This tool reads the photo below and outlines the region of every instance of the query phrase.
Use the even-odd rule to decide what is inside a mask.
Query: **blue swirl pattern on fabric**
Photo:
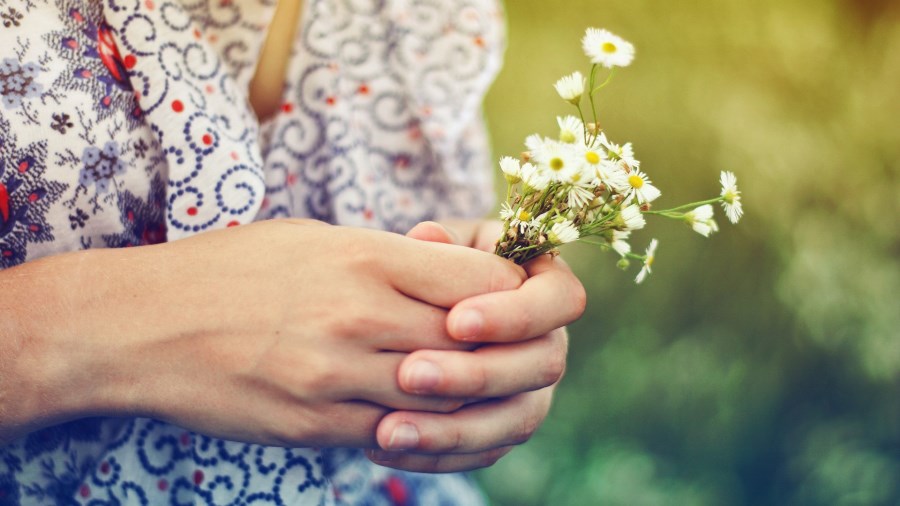
[[[100,247],[127,247],[154,244],[203,232],[278,217],[307,217],[339,224],[404,232],[423,219],[482,217],[492,203],[489,153],[480,102],[499,68],[504,42],[502,15],[497,0],[308,0],[288,71],[280,113],[260,126],[248,102],[247,93],[275,0],[101,0],[0,0],[0,9],[16,11],[15,20],[0,28],[0,44],[8,50],[0,65],[0,269],[68,251]],[[160,421],[145,419],[85,419],[38,431],[0,448],[0,504],[49,504],[248,505],[253,504],[482,505],[480,493],[464,475],[416,475],[374,466],[357,450],[276,448],[213,439]]]

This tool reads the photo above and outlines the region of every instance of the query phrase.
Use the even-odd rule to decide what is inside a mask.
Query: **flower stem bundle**
[[[577,115],[558,117],[559,136],[553,139],[534,134],[525,140],[526,150],[521,159],[502,157],[499,166],[507,181],[507,197],[499,212],[505,224],[503,234],[497,242],[496,253],[519,264],[544,254],[557,254],[560,245],[575,241],[590,242],[620,255],[619,266],[626,270],[634,259],[642,265],[635,282],[641,283],[650,272],[658,242],[654,239],[643,254],[633,253],[629,241],[631,233],[646,226],[645,215],[654,215],[681,221],[705,237],[719,230],[714,218],[714,204],[721,203],[731,223],[737,223],[743,214],[740,194],[733,172],[722,172],[720,196],[664,210],[652,210],[652,204],[661,194],[641,167],[630,143],[618,144],[611,141],[599,126],[595,96],[611,82],[616,68],[629,66],[634,57],[634,45],[607,31],[589,27],[582,41],[585,53],[591,60],[592,66],[587,78],[578,71],[562,78],[554,86],[561,98],[577,109]]]

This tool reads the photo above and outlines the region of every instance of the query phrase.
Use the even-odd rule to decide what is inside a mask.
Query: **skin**
[[[0,444],[46,426],[88,416],[152,416],[198,432],[227,439],[282,446],[369,448],[368,457],[380,465],[421,472],[463,471],[491,465],[514,446],[528,440],[548,413],[555,385],[564,373],[567,337],[563,326],[579,317],[584,309],[584,289],[561,259],[540,258],[521,268],[490,253],[501,228],[494,222],[422,223],[405,236],[333,226],[307,220],[278,220],[213,232],[173,243],[123,250],[91,250],[50,257],[0,272],[0,425]],[[250,102],[262,120],[279,108],[286,61],[303,2],[280,2],[250,90]]]
[[[490,466],[514,447],[529,440],[548,414],[554,390],[565,370],[568,335],[563,325],[578,319],[584,311],[586,300],[583,287],[562,259],[544,256],[524,266],[528,277],[518,289],[493,292],[470,298],[456,305],[448,314],[447,327],[451,337],[460,341],[484,343],[472,352],[421,350],[411,353],[403,362],[398,372],[398,382],[404,391],[453,396],[479,394],[486,399],[465,406],[450,415],[421,412],[396,411],[383,418],[376,429],[380,449],[368,452],[369,458],[378,464],[418,472],[450,472]],[[462,244],[490,253],[503,228],[499,222],[455,222],[442,224],[427,222],[419,225],[406,235],[424,240]],[[416,365],[422,361],[435,365],[440,372],[436,379],[416,377]],[[474,325],[465,315],[472,311],[480,315],[481,325]],[[521,393],[510,395],[506,392],[524,387]],[[394,434],[405,434],[407,442]]]
[[[272,117],[279,109],[282,102],[283,90],[292,44],[295,39],[300,16],[303,9],[304,0],[294,0],[290,1],[279,1],[267,32],[266,39],[261,50],[254,76],[249,85],[248,96],[250,102],[259,119],[264,121]]]
[[[276,220],[208,233],[172,243],[129,249],[82,251],[39,260],[0,272],[0,313],[7,315],[0,329],[0,441],[11,440],[40,428],[85,416],[152,416],[207,435],[233,440],[292,447],[346,447],[398,449],[393,432],[399,424],[412,424],[421,436],[403,452],[373,452],[370,458],[391,467],[429,472],[455,471],[487,466],[534,432],[550,408],[551,388],[562,375],[565,361],[565,332],[551,329],[561,320],[575,319],[584,307],[581,286],[559,260],[542,259],[524,269],[480,249],[426,240],[375,231],[332,226],[308,220]],[[440,368],[439,380],[416,384],[415,364],[424,359]],[[475,308],[482,312],[485,324],[475,336],[458,319],[463,310]],[[544,306],[555,308],[526,317],[527,325],[517,323],[524,313],[508,309]],[[563,299],[546,300],[564,291]],[[474,343],[489,343],[469,352]]]

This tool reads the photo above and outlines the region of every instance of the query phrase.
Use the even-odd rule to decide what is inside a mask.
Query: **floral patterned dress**
[[[81,249],[147,245],[268,218],[293,216],[401,232],[422,220],[483,215],[491,203],[488,151],[480,107],[482,97],[499,68],[504,41],[502,14],[496,0],[307,0],[293,51],[280,113],[260,125],[247,101],[248,86],[276,0],[0,0],[0,270],[52,254]],[[355,450],[285,449],[218,440],[150,419],[86,419],[32,433],[0,449],[0,504],[140,504],[144,505],[343,504],[482,504],[481,495],[463,475],[416,475],[374,466]]]

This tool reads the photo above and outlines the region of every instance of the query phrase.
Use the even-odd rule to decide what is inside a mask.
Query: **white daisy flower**
[[[557,121],[560,128],[559,140],[564,143],[569,144],[573,144],[577,142],[583,145],[584,133],[584,126],[580,119],[571,115],[563,117],[557,117]]]
[[[585,79],[581,73],[577,71],[572,74],[564,77],[558,80],[554,87],[562,99],[571,103],[577,106],[580,102],[585,90]]]
[[[685,213],[683,219],[698,233],[708,238],[710,234],[718,231],[718,227],[713,218],[714,212],[713,205],[707,204],[696,208],[689,212]]]
[[[599,138],[601,145],[607,149],[610,158],[620,160],[624,162],[629,170],[633,168],[639,168],[641,162],[635,158],[633,147],[630,142],[623,145],[619,145],[608,140],[605,135],[601,135]]]
[[[597,184],[596,180],[597,178],[595,167],[588,163],[585,158],[580,156],[581,148],[576,147],[573,150],[573,162],[575,162],[575,168],[569,176],[566,182],[573,185],[587,187],[592,193]]]
[[[567,202],[570,209],[580,209],[585,207],[592,203],[595,198],[592,187],[578,184],[566,186],[566,191],[568,191]]]
[[[578,230],[571,221],[567,220],[563,222],[554,224],[550,231],[548,233],[548,238],[552,244],[559,245],[569,243],[578,240],[580,235]]]
[[[529,224],[529,227],[535,230],[539,231],[543,229],[549,215],[549,212],[545,212],[533,218],[532,219]]]
[[[547,172],[536,166],[530,163],[525,163],[521,168],[521,178],[524,184],[529,188],[536,191],[543,191],[550,185],[551,180]]]
[[[611,187],[618,192],[625,191],[628,187],[628,173],[626,173],[620,162],[608,160],[603,160],[594,167],[595,184],[603,183]]]
[[[645,218],[638,205],[632,204],[621,210],[616,224],[619,225],[620,229],[628,231],[642,229],[646,224]]]
[[[608,147],[611,144],[606,135],[605,132],[602,131],[596,136],[595,143],[598,146]]]
[[[510,220],[510,225],[513,227],[519,227],[520,232],[524,232],[526,228],[527,228],[532,217],[531,213],[524,209],[520,208],[516,210],[512,220]]]
[[[533,134],[528,136],[525,140],[525,145],[527,150],[531,153],[532,157],[544,149],[544,145],[552,141],[549,139],[541,136],[537,134]]]
[[[602,170],[601,165],[606,162],[606,152],[602,149],[597,149],[589,146],[585,146],[584,143],[579,143],[577,150],[578,156],[582,164],[584,172],[588,178],[602,180],[601,176]],[[599,182],[594,182],[595,187]]]
[[[651,182],[647,176],[639,170],[635,169],[627,177],[627,181],[631,191],[641,205],[642,204],[651,202],[659,197],[661,193]]]
[[[582,40],[583,49],[587,56],[591,59],[592,63],[601,65],[607,68],[611,68],[615,66],[624,67],[628,66],[633,61],[635,50],[632,44],[606,30],[594,28],[588,28],[585,35]]]
[[[627,240],[631,236],[631,231],[623,231],[613,230],[611,239],[609,240],[611,248],[615,251],[623,258],[631,252],[631,247]]]
[[[642,269],[635,278],[635,282],[639,284],[642,283],[651,272],[651,267],[655,259],[655,254],[658,244],[658,240],[653,239],[648,247],[646,251]]]
[[[586,164],[578,164],[578,169],[575,174],[574,173],[570,179],[572,184],[589,188],[592,193],[597,185],[595,182],[596,174],[594,169]]]
[[[606,154],[603,150],[597,149],[587,146],[580,146],[580,154],[586,164],[595,167],[607,160]]]
[[[502,172],[503,172],[506,179],[510,184],[517,184],[521,179],[521,169],[519,160],[506,156],[501,159],[499,163]]]
[[[500,214],[500,218],[505,221],[510,221],[514,217],[516,213],[514,209],[506,201],[501,204]]]
[[[736,177],[731,171],[723,171],[720,177],[720,181],[722,188],[721,195],[724,199],[722,204],[728,218],[731,223],[735,224],[739,221],[743,214],[741,199],[741,194],[737,187],[736,181]]]
[[[636,159],[633,148],[632,143],[629,142],[619,147],[618,146],[617,156],[631,168],[638,168],[640,165],[640,161]]]
[[[552,141],[546,142],[536,152],[532,152],[535,161],[545,170],[551,181],[560,182],[570,182],[576,174],[580,172],[580,168],[573,147],[567,144]]]
[[[505,221],[509,222],[511,228],[519,228],[520,232],[524,232],[532,219],[532,214],[525,209],[520,207],[514,208],[505,202],[501,204],[500,217]]]

